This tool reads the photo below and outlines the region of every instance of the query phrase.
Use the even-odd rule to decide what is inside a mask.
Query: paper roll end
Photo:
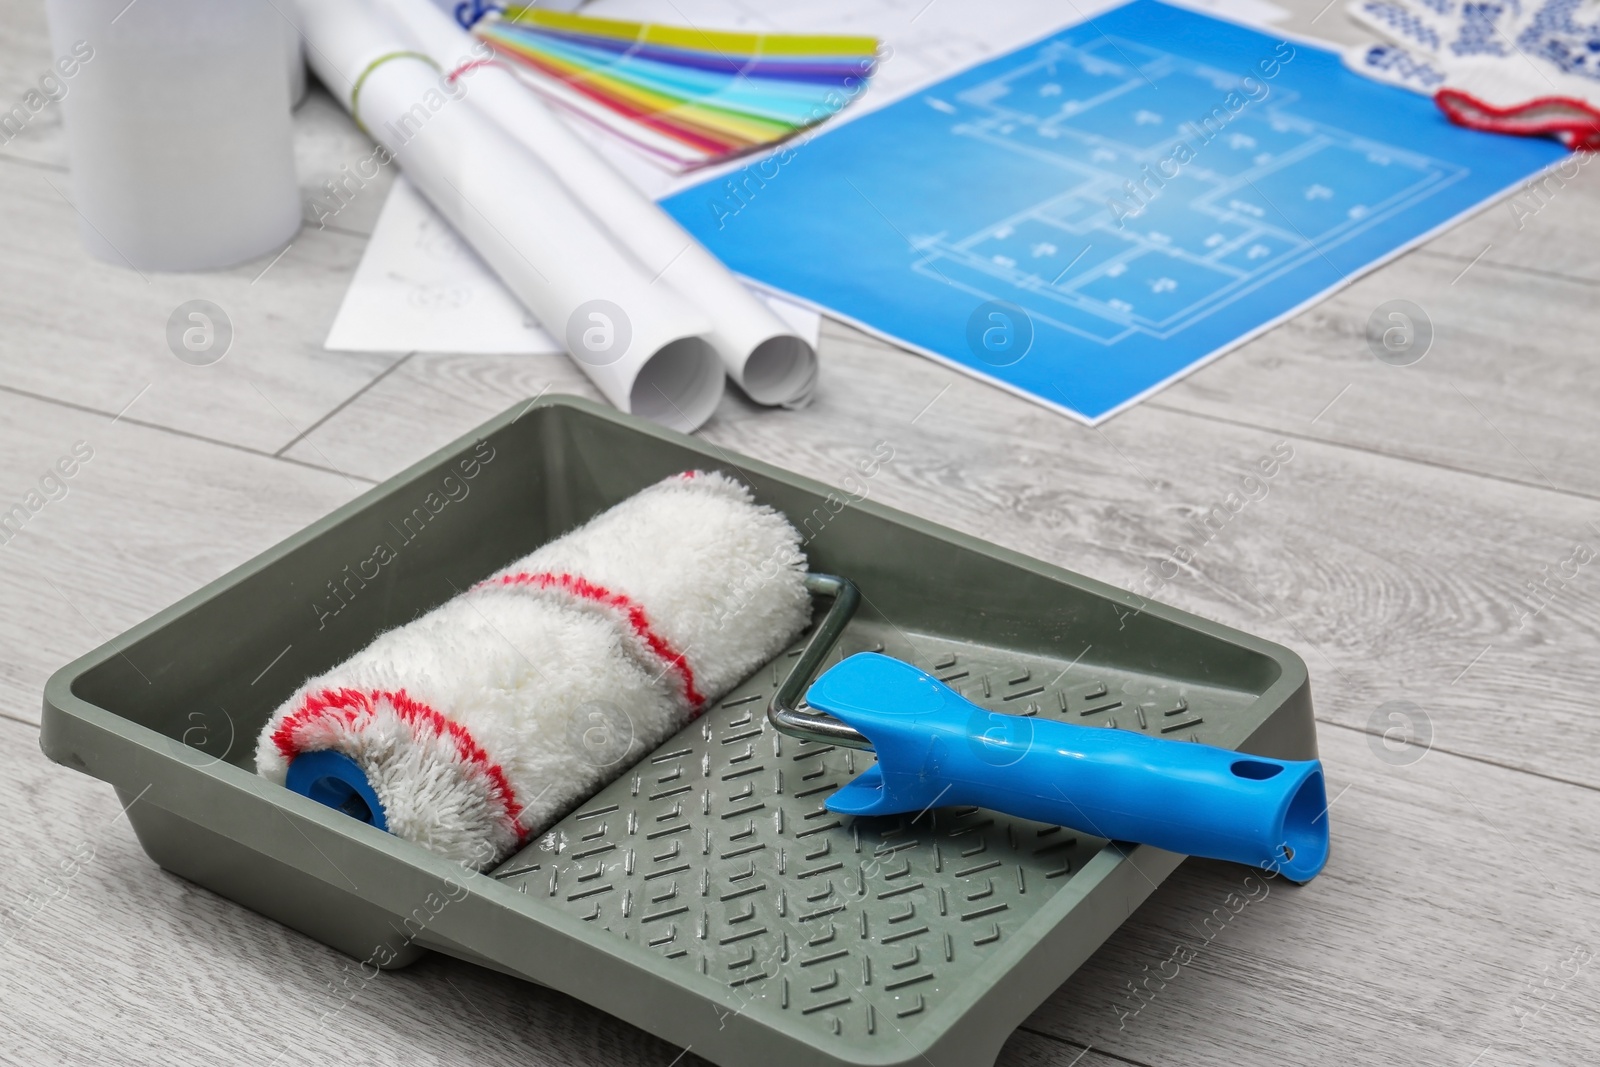
[[[713,347],[701,337],[693,336],[671,341],[650,357],[638,371],[629,394],[629,413],[684,433],[695,431],[708,420],[720,401],[724,389],[725,375],[722,363]]]
[[[800,338],[785,334],[766,339],[752,351],[744,365],[739,384],[752,401],[766,405],[790,404],[806,396],[810,391],[817,373],[817,356],[812,346]]]

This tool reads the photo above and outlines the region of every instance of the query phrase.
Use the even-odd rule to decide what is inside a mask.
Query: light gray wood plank
[[[1586,283],[1507,270],[1486,262],[1472,265],[1414,253],[1392,263],[1294,319],[1207,366],[1153,398],[1152,404],[1233,420],[1564,491],[1600,497],[1600,473],[1592,458],[1600,444],[1600,381],[1589,365],[1590,334],[1584,312],[1594,290]],[[1434,331],[1430,350],[1409,367],[1380,362],[1367,339],[1367,322],[1381,306],[1400,298],[1421,307]]]
[[[1287,17],[1273,23],[1262,32],[1280,31],[1305,39],[1319,41],[1333,47],[1361,44],[1373,39],[1372,33],[1348,17],[1341,3],[1329,3],[1325,0],[1270,0],[1274,5],[1287,13]]]
[[[139,398],[127,417],[268,451],[283,447],[393,364],[398,356],[325,352],[321,345],[361,251],[361,239],[313,228],[302,231],[274,264],[272,255],[234,269],[202,274],[145,274],[92,259],[78,241],[78,219],[61,174],[0,161],[0,318],[7,326],[0,338],[0,385],[116,413]],[[234,329],[231,347],[219,362],[199,367],[179,359],[168,345],[167,323],[177,308],[190,299],[206,299],[221,307]]]
[[[1115,1067],[1130,1061],[1111,1058],[1092,1049],[1026,1028],[1018,1028],[1005,1043],[997,1060],[997,1067]]]
[[[468,431],[512,405],[546,392],[578,395],[600,400],[599,393],[567,356],[489,356],[418,353],[285,453],[287,457],[323,464],[375,478],[386,477]],[[732,410],[737,402],[730,398],[723,401],[723,410]]]
[[[1404,767],[1379,760],[1362,733],[1324,727],[1320,740],[1334,799],[1330,814],[1335,849],[1327,870],[1306,887],[1262,881],[1231,865],[1188,860],[1029,1021],[1029,1025],[1139,1062],[1194,1065],[1395,1063],[1544,1065],[1592,1063],[1599,1018],[1593,885],[1598,872],[1589,829],[1600,816],[1600,794],[1434,753]]]
[[[65,147],[60,124],[60,108],[49,103],[35,113],[28,106],[24,96],[31,90],[38,90],[40,78],[53,72],[52,63],[56,57],[51,50],[43,0],[0,0],[0,112],[8,112],[15,107],[23,107],[27,121],[21,132],[8,140],[4,133],[0,137],[0,157],[58,166],[65,165]]]
[[[352,234],[370,236],[396,172],[397,164],[382,166],[372,179],[361,178],[361,173],[373,173],[374,142],[358,129],[347,113],[312,76],[307,96],[295,113],[295,141],[296,167],[308,229],[324,226]],[[330,192],[325,183],[331,181],[340,187]]]
[[[43,686],[50,673],[306,525],[368,488],[368,483],[202,441],[0,392],[0,517],[10,517],[12,505],[23,505],[26,522],[0,531],[0,587],[6,591],[0,623],[0,714],[37,722]],[[82,440],[93,456],[62,480],[55,465]],[[27,511],[28,493],[37,492],[38,511]],[[277,650],[263,651],[263,668]]]
[[[1558,163],[1554,169],[1530,180],[1470,220],[1441,235],[1425,246],[1427,253],[1450,257],[1460,271],[1477,261],[1480,266],[1514,268],[1541,276],[1554,275],[1600,285],[1600,261],[1592,252],[1600,238],[1600,168],[1597,154],[1576,154]]]

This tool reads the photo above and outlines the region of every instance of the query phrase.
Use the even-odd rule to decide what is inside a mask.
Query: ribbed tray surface
[[[825,798],[872,763],[871,753],[797,740],[775,731],[765,719],[766,702],[800,650],[798,645],[745,683],[494,873],[499,877],[593,923],[597,931],[633,940],[736,989],[746,1012],[794,1013],[829,1035],[870,1043],[906,1033],[964,981],[1106,844],[1102,839],[985,810],[945,807],[896,817],[852,818],[828,812]],[[848,630],[835,657],[871,648],[914,662],[989,709],[1226,745],[1231,718],[1251,703],[1254,695],[1199,687],[904,632],[860,621]]]

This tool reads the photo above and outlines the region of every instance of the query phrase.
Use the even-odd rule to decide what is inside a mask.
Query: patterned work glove
[[[1347,50],[1345,64],[1359,73],[1431,96],[1452,121],[1467,127],[1501,133],[1554,136],[1573,150],[1600,150],[1600,0],[1355,0],[1346,8],[1356,21],[1378,32],[1387,41]]]

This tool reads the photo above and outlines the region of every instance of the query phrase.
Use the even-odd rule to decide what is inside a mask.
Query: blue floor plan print
[[[1096,421],[1239,342],[1562,156],[1560,146],[1451,128],[1427,99],[1350,75],[1333,54],[1148,0],[1135,2],[967,72],[665,202],[668,208],[735,271],[1087,421]]]
[[[1005,300],[1028,309],[1032,316],[1102,344],[1114,344],[1137,332],[1165,338],[1316,254],[1317,243],[1378,226],[1395,208],[1460,178],[1464,169],[1296,118],[1284,93],[1248,103],[1226,121],[1209,115],[1211,128],[1172,109],[1176,101],[1223,99],[1239,79],[1126,41],[1100,37],[1082,48],[1062,42],[1045,46],[1033,61],[960,94],[959,100],[987,115],[951,126],[951,134],[1059,166],[1066,188],[954,240],[942,235],[918,244],[927,254],[912,269],[987,299]],[[1175,138],[1192,147],[1191,163],[1179,166],[1171,152]]]

